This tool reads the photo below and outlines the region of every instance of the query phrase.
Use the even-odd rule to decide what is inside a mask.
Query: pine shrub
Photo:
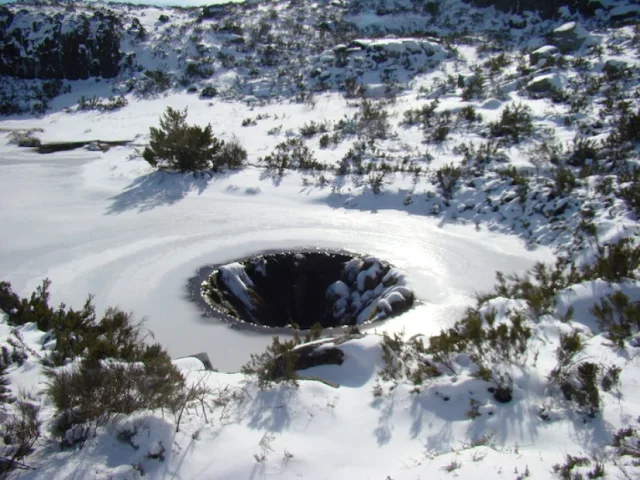
[[[183,172],[195,172],[209,170],[216,171],[223,167],[238,168],[246,158],[246,152],[236,141],[230,146],[213,136],[211,124],[208,124],[205,128],[195,125],[188,125],[186,121],[187,109],[181,111],[168,107],[161,118],[159,128],[150,127],[150,145],[143,151],[143,157],[149,164],[160,169],[168,169]]]

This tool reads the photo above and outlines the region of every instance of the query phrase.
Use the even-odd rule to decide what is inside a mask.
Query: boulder
[[[589,33],[586,29],[576,22],[568,22],[553,30],[548,36],[549,43],[555,46],[563,53],[570,53],[580,48],[588,37]]]
[[[553,90],[561,88],[562,86],[560,79],[554,74],[550,74],[537,77],[533,79],[527,84],[526,88],[528,92],[535,94],[544,94],[551,93]]]
[[[640,19],[640,5],[625,5],[623,6],[618,6],[614,8],[610,12],[610,16],[612,23],[617,25],[621,25],[634,22]]]
[[[555,65],[556,61],[561,55],[559,50],[556,46],[548,45],[539,48],[529,54],[529,62],[531,66],[535,66],[544,67]]]

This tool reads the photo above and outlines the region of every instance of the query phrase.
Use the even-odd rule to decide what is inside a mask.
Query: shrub
[[[137,410],[164,408],[174,411],[178,408],[184,388],[184,378],[172,363],[168,355],[158,346],[150,346],[139,363],[86,359],[74,365],[47,371],[49,378],[47,393],[56,409],[55,432],[65,439],[66,444],[84,440],[93,428],[103,425],[116,414],[131,414]]]
[[[34,130],[30,130],[28,131],[17,131],[11,132],[10,137],[9,143],[17,145],[19,147],[39,147],[41,144],[41,140],[33,136]]]
[[[520,104],[510,104],[505,107],[501,114],[500,120],[489,124],[491,137],[506,138],[517,143],[525,137],[530,136],[533,132],[533,125],[531,112],[531,108],[526,105]]]
[[[633,244],[631,240],[624,239],[614,244],[606,245],[598,247],[598,256],[594,264],[583,268],[583,277],[590,280],[598,278],[602,278],[609,281],[619,281],[626,278],[635,278],[635,272],[640,266],[640,247]]]
[[[564,464],[555,464],[553,467],[553,472],[558,479],[563,480],[572,480],[582,478],[582,475],[578,474],[572,474],[573,470],[577,467],[581,467],[589,465],[589,460],[585,457],[575,457],[567,454],[566,460]],[[576,475],[580,475],[579,477]]]
[[[268,169],[277,170],[278,174],[282,175],[286,169],[315,170],[322,170],[327,167],[316,160],[311,151],[300,138],[290,138],[289,140],[279,143],[273,152],[262,159]]]
[[[38,417],[39,415],[40,407],[34,403],[27,397],[23,395],[12,407],[0,429],[0,437],[2,437],[4,445],[0,449],[0,479],[8,478],[9,473],[18,468],[25,468],[25,466],[21,461],[33,451],[33,446],[39,438],[41,433],[41,422]]]
[[[186,123],[187,109],[181,111],[168,107],[160,120],[160,128],[150,127],[150,145],[143,151],[143,158],[154,167],[177,170],[182,172],[189,171],[217,170],[224,166],[231,167],[239,167],[246,157],[246,153],[238,143],[234,142],[232,146],[225,146],[225,143],[214,136],[210,123],[204,128]]]
[[[595,162],[599,159],[600,154],[597,143],[593,140],[582,137],[576,137],[573,142],[572,150],[568,158],[568,164],[572,166],[579,167],[585,165],[588,159]]]
[[[461,97],[463,101],[470,101],[476,98],[480,99],[484,98],[485,88],[485,77],[479,71],[467,80],[462,93]]]
[[[431,102],[424,105],[418,109],[410,109],[404,112],[403,117],[403,123],[410,126],[418,124],[423,127],[429,127],[433,125],[432,120],[434,120],[436,116],[435,112],[439,104],[439,100],[436,99]]]
[[[295,369],[295,365],[297,358],[294,348],[299,344],[299,338],[295,338],[291,340],[286,340],[281,342],[278,336],[274,336],[271,345],[267,347],[266,351],[261,354],[252,354],[249,362],[243,366],[241,370],[243,374],[250,375],[256,375],[259,387],[263,389],[268,387],[276,383],[285,382],[297,386],[298,375]]]
[[[128,102],[126,98],[122,96],[117,97],[111,96],[103,101],[98,96],[89,97],[81,96],[78,102],[78,110],[82,110],[86,111],[90,110],[109,111],[115,111],[128,105]]]
[[[640,330],[640,302],[631,302],[628,296],[623,293],[618,291],[600,300],[600,303],[593,306],[590,311],[596,318],[599,328],[606,333],[607,338],[616,344],[621,349],[624,345],[624,341]]]
[[[151,95],[161,93],[167,90],[171,87],[171,76],[163,71],[161,70],[144,70],[141,82],[138,87],[139,92],[144,95],[151,94]]]
[[[212,86],[208,86],[203,88],[200,94],[201,98],[206,98],[204,99],[212,98],[216,96],[217,96],[218,92],[216,88]]]
[[[555,169],[554,182],[554,190],[558,196],[568,195],[578,184],[577,181],[570,168],[560,167]]]
[[[300,135],[305,138],[309,138],[319,133],[324,133],[328,132],[328,126],[326,122],[318,122],[312,121],[304,124],[300,129]]]
[[[444,198],[447,200],[451,200],[457,181],[462,177],[462,171],[459,167],[449,164],[442,167],[436,171],[436,177]]]
[[[388,137],[390,133],[391,125],[388,119],[388,113],[381,104],[376,104],[367,100],[363,100],[360,106],[360,110],[357,116],[357,133],[371,140],[380,139],[384,139]]]

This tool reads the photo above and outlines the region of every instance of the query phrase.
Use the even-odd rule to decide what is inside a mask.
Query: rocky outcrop
[[[118,17],[112,13],[94,12],[92,16],[72,11],[50,15],[24,10],[14,12],[5,7],[0,9],[0,75],[6,75],[23,79],[60,79],[75,80],[93,77],[114,78],[119,72],[121,56],[120,45],[122,25]]]

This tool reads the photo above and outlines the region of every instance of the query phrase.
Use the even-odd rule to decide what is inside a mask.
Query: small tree
[[[233,143],[231,152],[227,146],[213,135],[211,124],[207,125],[204,129],[196,125],[190,125],[186,124],[187,109],[181,111],[168,107],[160,120],[160,128],[150,127],[150,145],[143,151],[143,158],[153,166],[162,169],[173,169],[183,172],[188,171],[217,170],[223,166],[238,167],[246,157],[246,152],[237,143]],[[229,152],[233,154],[231,163]]]

